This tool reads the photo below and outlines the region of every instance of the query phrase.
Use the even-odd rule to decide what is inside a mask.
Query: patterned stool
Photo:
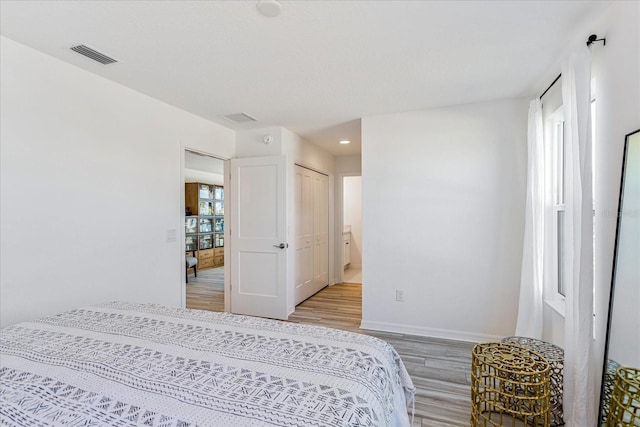
[[[564,353],[563,349],[555,345],[539,340],[531,338],[514,336],[505,338],[501,340],[504,343],[510,343],[520,345],[541,354],[548,362],[550,366],[550,382],[551,386],[550,395],[551,425],[552,427],[564,425],[563,414],[563,375]]]
[[[507,343],[483,343],[475,345],[472,351],[471,420],[471,427],[521,426],[526,427],[541,426],[550,427],[550,400],[549,364],[542,355],[518,345]]]

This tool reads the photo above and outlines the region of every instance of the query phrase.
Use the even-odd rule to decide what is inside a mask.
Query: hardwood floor
[[[441,427],[468,426],[470,421],[470,372],[472,343],[381,332],[359,329],[361,318],[362,286],[357,284],[338,284],[324,289],[296,307],[295,311],[288,319],[292,322],[320,325],[375,336],[388,342],[395,348],[406,366],[416,388],[415,415],[413,427]],[[222,311],[222,293],[206,289],[195,282],[193,288],[191,282],[187,287],[187,307],[218,311]]]
[[[198,272],[198,277],[189,276],[189,281],[186,286],[186,308],[223,312],[224,310],[224,285],[220,286],[219,272],[222,267]]]
[[[324,289],[296,307],[295,311],[288,319],[293,322],[313,324],[375,336],[388,342],[396,349],[404,363],[416,388],[415,417],[412,427],[437,427],[468,426],[470,422],[470,372],[472,343],[374,331],[359,329],[361,318],[362,285],[356,284],[338,284]]]

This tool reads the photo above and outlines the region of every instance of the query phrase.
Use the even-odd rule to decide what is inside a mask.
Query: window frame
[[[566,209],[564,197],[565,189],[565,177],[566,155],[563,106],[551,114],[547,120],[552,129],[550,141],[548,143],[551,154],[552,171],[551,176],[552,181],[551,186],[551,213],[552,225],[551,229],[552,255],[552,300],[562,304],[566,298],[564,283],[564,234],[560,224],[560,220],[564,215]]]

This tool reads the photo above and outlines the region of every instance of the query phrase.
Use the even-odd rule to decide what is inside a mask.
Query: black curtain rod
[[[589,46],[594,43],[597,42],[602,41],[604,46],[605,44],[606,46],[606,39],[604,38],[598,39],[598,37],[595,33],[589,36],[589,37],[586,44]],[[555,79],[540,96],[539,99],[543,99],[542,98],[554,85],[560,78],[562,74],[559,74]]]
[[[542,98],[554,85],[560,78],[562,74],[559,74],[555,79],[547,88],[540,96],[539,99],[543,99]]]

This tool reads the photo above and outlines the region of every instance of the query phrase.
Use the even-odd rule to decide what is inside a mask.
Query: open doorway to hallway
[[[362,209],[361,205],[362,195],[362,176],[344,176],[343,181],[343,265],[344,270],[343,275],[343,283],[362,283]]]
[[[224,209],[224,161],[217,158],[185,150],[184,189],[185,231],[186,307],[214,311],[224,311],[224,230],[225,226]]]

